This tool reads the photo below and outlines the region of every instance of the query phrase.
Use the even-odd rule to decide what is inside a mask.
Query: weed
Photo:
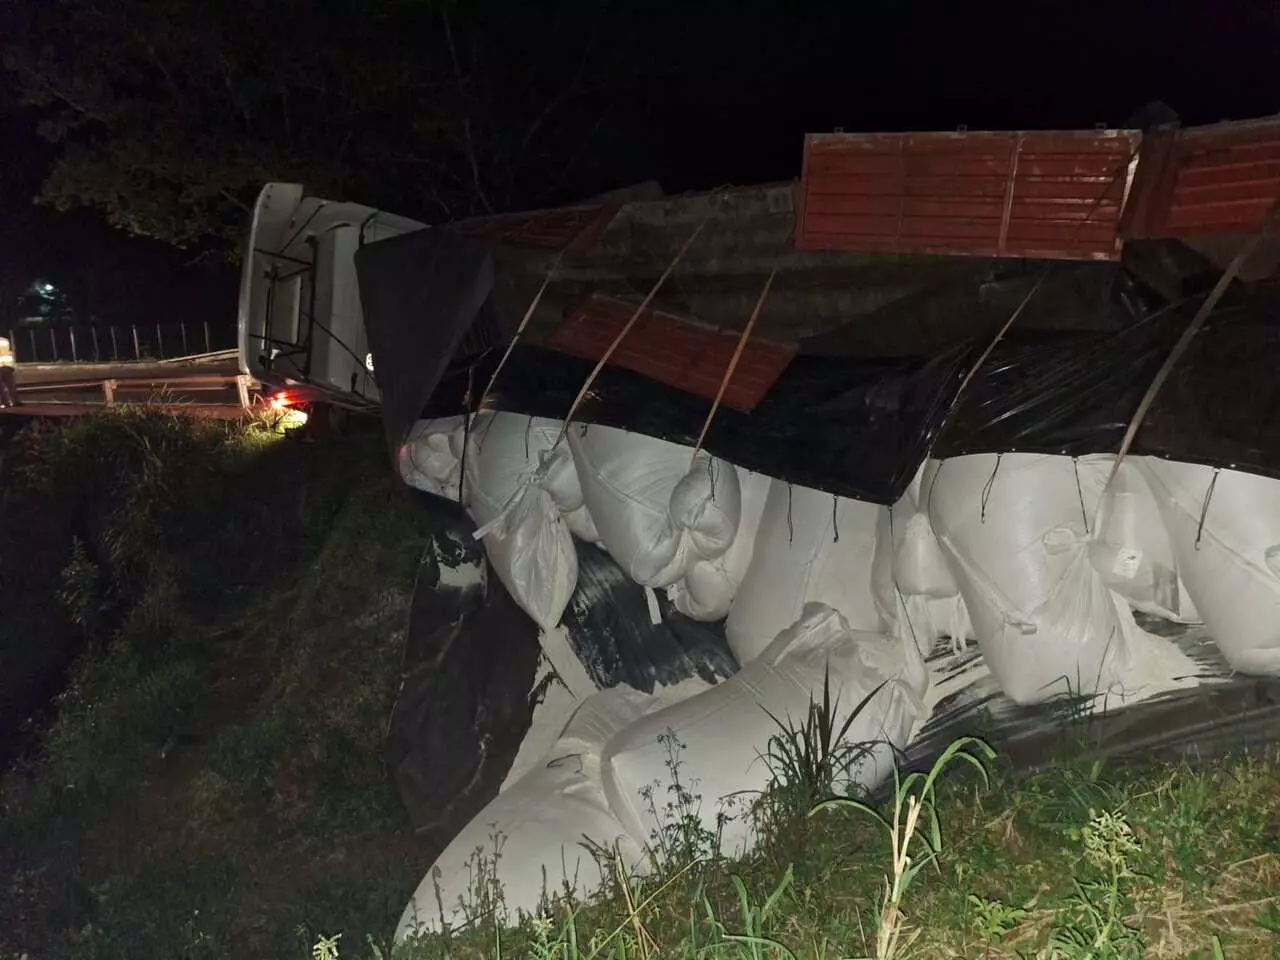
[[[796,802],[795,810],[805,810],[836,792],[847,793],[854,787],[859,770],[873,756],[876,744],[850,742],[847,737],[849,729],[885,685],[881,683],[858,703],[839,726],[839,693],[832,699],[829,668],[824,673],[821,701],[811,697],[805,719],[797,725],[789,715],[784,721],[769,713],[779,732],[770,737],[764,759],[770,773],[770,789],[776,795],[790,795]]]
[[[1255,918],[1255,922],[1259,928],[1273,933],[1280,934],[1280,904],[1272,902]]]
[[[939,757],[927,775],[915,771],[902,778],[895,763],[893,770],[892,820],[887,818],[865,802],[848,798],[837,798],[820,803],[813,812],[843,807],[862,811],[876,820],[888,831],[892,847],[891,871],[887,877],[877,927],[876,960],[890,960],[914,940],[914,934],[907,934],[907,943],[901,943],[904,932],[903,900],[915,877],[923,867],[935,862],[942,846],[941,829],[934,801],[934,787],[941,774],[953,760],[963,760],[973,765],[985,780],[987,775],[983,760],[992,760],[996,754],[989,746],[976,738],[963,737],[951,743]],[[916,846],[924,846],[923,855],[917,859],[911,853]],[[922,818],[927,829],[926,833],[918,833]],[[967,749],[972,744],[974,753]]]
[[[1082,832],[1086,862],[1103,875],[1099,878],[1073,878],[1074,891],[1064,912],[1065,921],[1054,926],[1046,947],[1038,955],[1046,960],[1072,960],[1090,958],[1105,960],[1141,957],[1144,943],[1142,931],[1124,922],[1129,904],[1127,882],[1137,877],[1131,866],[1131,858],[1140,852],[1140,847],[1131,827],[1123,815],[1115,811],[1105,811],[1096,815]]]
[[[101,567],[89,557],[85,542],[77,536],[73,540],[71,559],[61,573],[62,586],[57,595],[72,622],[82,629],[87,636],[93,637],[110,607]]]
[[[682,779],[680,752],[687,748],[670,729],[657,738],[667,752],[665,763],[670,774],[670,781],[665,788],[668,798],[660,804],[657,791],[662,787],[661,781],[646,786],[639,791],[657,827],[651,832],[649,850],[652,863],[659,875],[666,875],[691,862],[718,857],[720,853],[720,834],[704,827],[701,813],[703,797],[694,792],[699,781]],[[721,811],[716,820],[722,827],[728,816]]]
[[[767,935],[766,925],[774,916],[782,898],[792,883],[793,873],[790,867],[760,907],[752,906],[747,890],[740,876],[732,873],[730,879],[737,897],[742,925],[742,933],[732,933],[722,924],[717,922],[721,939],[741,947],[742,956],[748,960],[763,960],[771,952],[795,960],[795,954],[787,947],[776,939]]]
[[[979,938],[985,942],[997,941],[1014,929],[1025,917],[1027,912],[1024,908],[1006,905],[999,900],[989,900],[971,893],[967,899],[973,910],[972,928]]]

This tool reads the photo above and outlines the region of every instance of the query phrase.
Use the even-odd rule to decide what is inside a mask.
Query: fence
[[[27,327],[11,331],[8,336],[18,363],[140,362],[178,358],[237,348],[235,330],[214,329],[206,322],[199,324],[173,323],[118,325]]]

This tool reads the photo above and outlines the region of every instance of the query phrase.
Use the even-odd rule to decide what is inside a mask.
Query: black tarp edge
[[[870,502],[893,503],[902,495],[926,455],[942,458],[982,453],[1021,452],[1076,456],[1115,452],[1148,386],[1199,304],[1199,297],[1110,333],[1011,332],[995,349],[955,403],[959,383],[988,343],[972,340],[929,357],[874,359],[796,356],[761,403],[749,414],[721,407],[704,443],[708,451],[741,467],[809,487]],[[1275,288],[1246,292],[1237,287],[1205,325],[1152,407],[1131,452],[1280,476],[1280,319]],[[580,423],[614,426],[686,445],[695,444],[711,402],[617,367],[605,367],[577,416]],[[594,364],[543,347],[516,346],[491,399],[493,408],[562,419]],[[486,382],[499,358],[490,355],[468,368],[456,367],[444,376],[421,415],[434,417],[460,414],[468,380]]]

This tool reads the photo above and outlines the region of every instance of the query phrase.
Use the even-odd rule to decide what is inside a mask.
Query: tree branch
[[[219,194],[225,199],[237,207],[246,214],[252,214],[252,208],[245,204],[224,188],[219,188]]]
[[[523,155],[535,136],[553,112],[574,96],[588,92],[581,89],[582,80],[596,40],[598,25],[598,18],[593,24],[590,34],[585,44],[573,77],[563,91],[549,101],[544,108],[529,126],[521,140],[516,156]]]
[[[471,119],[471,100],[461,70],[447,9],[441,11],[445,36],[454,70],[459,93],[463,101],[463,130],[466,155],[472,175],[472,184],[478,199],[489,212],[493,214],[494,210],[482,184],[478,159],[475,148]]]

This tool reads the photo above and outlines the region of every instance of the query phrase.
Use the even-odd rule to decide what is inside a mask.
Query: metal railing
[[[195,356],[236,348],[235,331],[211,330],[210,324],[171,323],[116,325],[28,327],[11,330],[8,335],[17,363],[105,363],[146,362]]]

